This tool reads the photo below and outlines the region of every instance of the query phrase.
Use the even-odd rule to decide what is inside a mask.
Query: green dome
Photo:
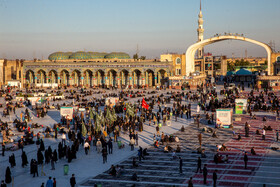
[[[104,56],[106,57],[104,58],[109,59],[116,59],[114,58],[121,59],[130,59],[130,57],[127,53],[119,52],[113,52]]]
[[[51,54],[50,54],[48,58],[48,59],[52,61],[55,60],[64,60],[69,59],[69,55],[67,53],[61,52],[56,52]]]
[[[71,57],[68,58],[72,59],[83,60],[87,59],[91,59],[91,55],[87,53],[82,51],[77,51],[79,52],[76,52],[69,56]]]
[[[107,53],[92,52],[88,52],[88,53],[91,57],[91,59],[103,59],[104,57]]]

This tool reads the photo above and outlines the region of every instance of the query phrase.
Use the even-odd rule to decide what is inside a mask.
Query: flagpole
[[[142,100],[141,107],[141,125],[143,126],[144,125],[143,122],[143,101],[144,97]]]

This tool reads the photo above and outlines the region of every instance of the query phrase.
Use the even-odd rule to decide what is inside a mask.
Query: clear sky
[[[197,41],[197,22],[199,10],[199,0],[0,0],[0,58],[19,59],[47,58],[50,53],[57,51],[94,51],[105,52],[122,51],[127,52],[131,55],[135,53],[137,44],[141,55],[151,58],[159,57],[163,53],[169,52],[184,53],[189,46]],[[208,38],[218,33],[230,32],[235,33],[244,33],[246,37],[267,43],[272,40],[276,45],[276,50],[280,51],[280,0],[202,0],[202,10],[204,21],[204,38]],[[265,50],[253,44],[235,41],[226,41],[206,46],[205,51],[218,55],[223,54],[230,56],[244,56],[246,48],[249,56],[266,56]]]

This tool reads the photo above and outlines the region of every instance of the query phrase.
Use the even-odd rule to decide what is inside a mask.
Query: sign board
[[[38,103],[42,104],[43,103],[47,100],[45,99],[47,98],[39,96],[37,97],[28,97],[28,99],[31,103],[32,106],[34,106]]]
[[[238,114],[243,114],[243,103],[236,103],[235,106],[235,113]]]
[[[242,113],[247,111],[247,99],[235,99],[235,106],[236,104],[235,113],[238,114],[244,114]]]
[[[231,125],[232,123],[233,114],[233,110],[231,109],[217,109],[216,112],[216,121],[217,125],[221,125],[222,126],[227,125]]]
[[[64,116],[68,119],[72,119],[73,115],[73,107],[61,107],[60,110],[60,115],[63,116]]]
[[[118,104],[119,98],[117,97],[109,97],[105,99],[105,105],[107,106],[111,106],[111,107],[116,105],[117,102]]]

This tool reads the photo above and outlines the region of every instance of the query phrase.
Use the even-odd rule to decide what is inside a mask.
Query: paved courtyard
[[[266,141],[261,140],[261,135],[256,136],[254,132],[258,129],[261,130],[263,124],[261,116],[255,120],[251,120],[247,115],[241,116],[241,122],[234,121],[234,129],[217,129],[218,138],[211,137],[212,133],[203,133],[202,146],[205,150],[207,158],[202,158],[202,166],[207,163],[208,173],[208,185],[212,185],[212,174],[214,170],[218,170],[218,186],[261,186],[265,184],[268,186],[279,186],[280,182],[279,173],[280,175],[280,155],[279,151],[271,151],[270,146],[279,146],[275,143],[275,133],[267,130]],[[139,158],[135,154],[117,164],[124,167],[124,174],[118,177],[114,177],[109,174],[109,170],[82,183],[81,186],[93,186],[96,184],[102,184],[102,186],[130,186],[134,184],[137,186],[187,186],[189,177],[193,177],[194,186],[203,186],[203,177],[202,173],[196,173],[197,158],[202,155],[195,153],[199,145],[197,136],[199,131],[196,124],[193,123],[186,127],[185,132],[179,131],[173,134],[179,137],[180,143],[169,143],[171,147],[176,148],[178,144],[182,147],[182,152],[176,154],[183,158],[183,174],[179,174],[179,161],[172,159],[172,154],[163,152],[164,145],[160,145],[160,148],[148,147],[149,156],[145,156],[145,160],[142,160],[137,168],[132,166],[132,158]],[[217,154],[216,147],[219,144],[225,144],[230,150],[219,153],[224,156],[229,154],[229,163],[223,163],[215,164],[213,160],[214,154]],[[244,128],[244,124],[247,120],[251,126],[250,132],[250,137],[245,138]],[[272,116],[266,123],[270,125],[273,129],[277,129],[279,125]],[[244,170],[244,160],[243,162],[244,151],[247,151],[249,157],[248,168]],[[242,137],[241,141],[237,141],[232,132],[240,133]],[[252,147],[255,147],[257,155],[253,156],[249,153]],[[132,176],[133,172],[137,174],[139,181],[132,181]],[[207,125],[199,125],[202,128]]]

